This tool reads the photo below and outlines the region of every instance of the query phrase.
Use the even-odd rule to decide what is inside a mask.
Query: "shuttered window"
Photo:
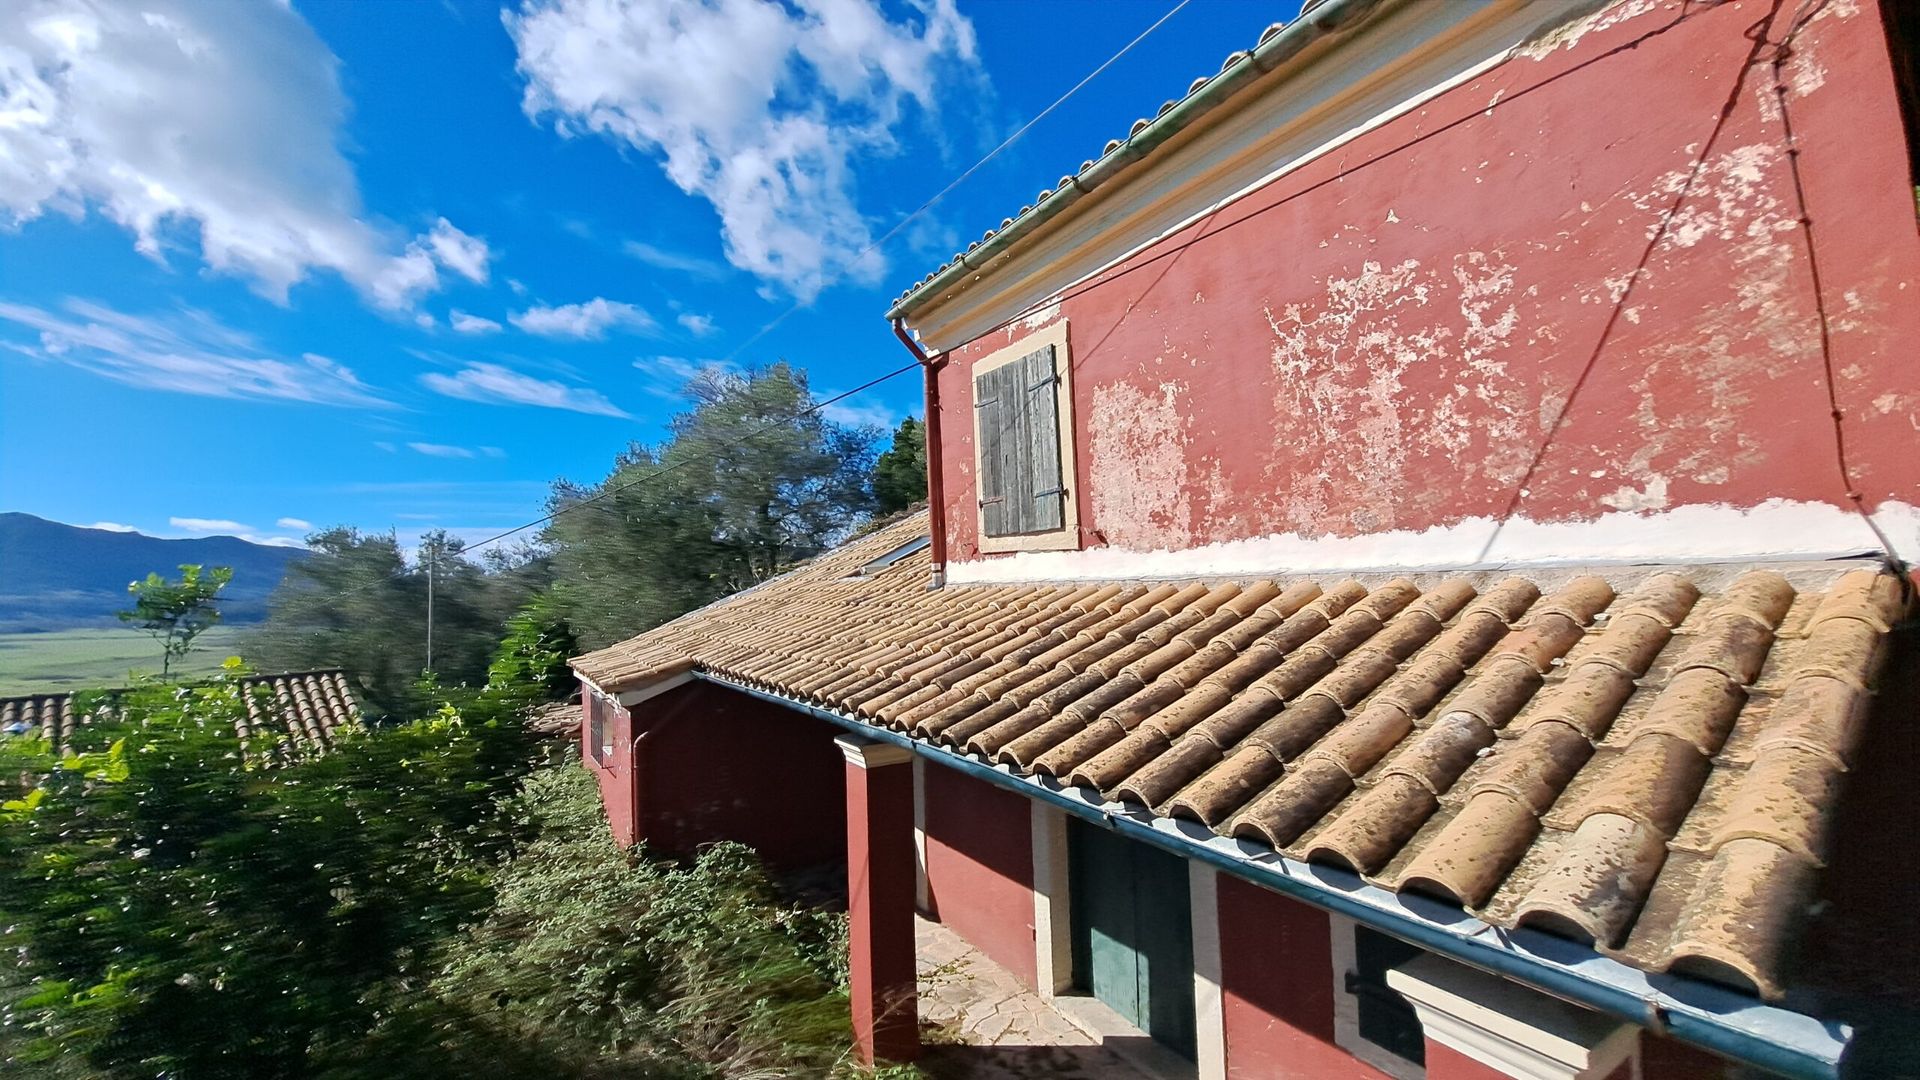
[[[979,462],[979,495],[982,531],[986,537],[1008,537],[1057,532],[1066,525],[1066,492],[1061,459],[1060,389],[1055,345],[1047,344],[976,375],[974,383]]]

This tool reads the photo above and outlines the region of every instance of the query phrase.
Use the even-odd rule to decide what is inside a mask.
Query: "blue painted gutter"
[[[717,674],[696,670],[693,677],[818,718],[870,739],[901,746],[926,759],[1034,799],[1182,857],[1202,862],[1235,878],[1339,914],[1437,954],[1522,983],[1557,997],[1793,1080],[1838,1080],[1852,1029],[1847,1025],[1818,1019],[1697,980],[1671,975],[1652,975],[1603,956],[1588,947],[1535,930],[1493,927],[1447,904],[1372,886],[1350,871],[1300,862],[1265,848],[1216,835],[1198,824],[1156,817],[1137,807],[1089,801],[1080,791],[1048,778],[1022,776],[973,756],[959,754],[837,712]]]

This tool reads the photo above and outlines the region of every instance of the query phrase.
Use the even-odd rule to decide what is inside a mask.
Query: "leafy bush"
[[[445,1013],[478,1022],[504,1041],[544,1045],[564,1059],[593,1062],[608,1075],[692,1077],[824,1076],[851,1071],[849,1015],[843,988],[845,919],[783,904],[748,848],[719,844],[687,867],[651,860],[616,847],[604,822],[592,779],[576,767],[560,766],[536,772],[512,807],[517,824],[532,836],[496,878],[497,899],[490,915],[450,949],[448,965],[432,987]]]
[[[10,1065],[44,1072],[79,1067],[103,1076],[300,1077],[375,1026],[394,1001],[431,976],[435,944],[485,913],[492,898],[486,871],[512,844],[510,826],[494,810],[530,766],[517,720],[527,706],[522,693],[470,694],[428,719],[380,730],[344,732],[326,754],[235,733],[248,705],[235,668],[204,686],[143,688],[117,700],[118,721],[81,728],[69,757],[30,737],[0,741],[0,775],[25,778],[25,794],[0,806],[0,941],[15,959],[0,1019],[0,1044]]]

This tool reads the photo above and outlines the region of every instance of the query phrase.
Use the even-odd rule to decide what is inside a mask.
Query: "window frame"
[[[1359,996],[1347,989],[1349,973],[1357,974],[1359,969],[1356,934],[1360,927],[1356,921],[1341,915],[1329,913],[1331,925],[1331,951],[1334,1000],[1335,1043],[1356,1059],[1398,1080],[1425,1080],[1428,1072],[1425,1064],[1408,1059],[1389,1049],[1368,1039],[1361,1033]]]
[[[613,714],[614,704],[609,698],[594,690],[588,696],[587,736],[589,757],[594,764],[604,769],[612,767],[615,755],[616,719]]]
[[[1068,322],[1063,318],[998,350],[974,364],[968,372],[969,398],[974,404],[972,420],[976,536],[979,550],[986,554],[1031,551],[1077,550],[1081,547],[1078,508],[1078,477],[1075,457]],[[1061,479],[1061,527],[1041,532],[988,536],[985,509],[981,503],[982,459],[982,413],[977,400],[979,377],[1001,367],[1018,362],[1047,345],[1053,348],[1056,431]]]

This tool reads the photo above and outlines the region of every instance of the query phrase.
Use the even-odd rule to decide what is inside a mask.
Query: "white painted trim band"
[[[1387,983],[1413,1005],[1427,1038],[1517,1080],[1603,1080],[1638,1054],[1640,1029],[1479,971],[1428,954],[1387,973]]]
[[[1348,537],[1306,537],[1288,534],[1210,544],[1179,551],[1101,548],[1070,552],[1028,552],[948,564],[951,584],[999,584],[1016,582],[1125,579],[1160,580],[1282,573],[1497,569],[1509,567],[1823,559],[1878,551],[1878,543],[1857,513],[1826,503],[1773,499],[1747,509],[1717,504],[1693,504],[1653,513],[1609,512],[1587,521],[1549,523],[1511,518],[1484,560],[1478,558],[1497,522],[1484,516],[1419,531],[1399,530]],[[1920,507],[1891,500],[1878,506],[1874,517],[1904,559],[1920,562]]]

